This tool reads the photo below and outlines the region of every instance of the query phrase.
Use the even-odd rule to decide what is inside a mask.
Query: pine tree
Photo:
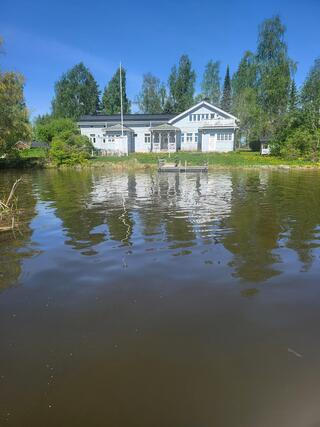
[[[301,93],[301,101],[303,108],[307,113],[309,118],[309,121],[312,125],[313,129],[320,129],[320,57],[315,60],[315,61],[303,85]]]
[[[298,109],[299,99],[298,91],[296,85],[295,80],[292,80],[289,98],[289,111],[292,112],[296,111]]]
[[[76,120],[82,115],[87,114],[95,114],[99,106],[99,91],[98,86],[93,76],[83,63],[79,63],[62,76],[60,80],[55,85],[55,96],[52,102],[53,115],[56,117],[70,118]]]
[[[196,75],[192,67],[191,61],[187,55],[182,55],[180,59],[178,68],[174,65],[170,74],[168,82],[170,92],[169,97],[169,102],[172,106],[173,111],[178,113],[183,111],[189,108],[193,105],[194,99],[195,83]]]
[[[102,108],[105,114],[120,114],[121,107],[120,90],[120,68],[118,68],[116,72],[106,87],[103,94],[102,101]],[[131,104],[126,94],[126,72],[124,68],[121,68],[122,86],[123,108],[123,112],[126,114],[130,112]]]
[[[224,82],[223,91],[221,101],[221,109],[227,112],[230,112],[231,110],[232,93],[229,66],[227,66],[226,74]]]
[[[212,104],[218,105],[220,100],[220,77],[219,73],[220,65],[219,61],[213,62],[211,59],[206,66],[205,69],[201,86],[202,91],[201,96],[200,94],[201,99],[207,98]]]

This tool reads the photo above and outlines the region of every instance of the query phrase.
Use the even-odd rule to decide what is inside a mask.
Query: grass
[[[20,157],[23,158],[42,158],[46,157],[47,152],[48,151],[42,148],[33,148],[31,149],[21,150],[20,153]]]
[[[316,163],[303,159],[285,159],[273,156],[262,156],[259,152],[241,151],[226,153],[211,153],[189,152],[179,152],[170,154],[166,153],[132,153],[127,156],[102,156],[91,158],[88,165],[93,167],[108,166],[115,168],[153,168],[157,166],[158,159],[164,159],[169,162],[174,162],[177,158],[183,165],[186,161],[188,165],[201,165],[207,162],[210,168],[217,167],[242,167],[246,168],[287,166],[292,167],[320,167],[320,163]],[[44,161],[46,157],[46,150],[39,148],[25,150],[20,152],[20,158],[16,163],[15,167],[44,167]]]
[[[166,153],[133,153],[128,156],[117,157],[115,156],[94,157],[90,162],[97,164],[102,163],[124,165],[128,163],[144,165],[157,165],[158,159],[166,159],[166,161],[173,162],[177,159],[183,164],[186,161],[188,165],[201,165],[208,161],[209,167],[250,167],[273,166],[281,166],[320,167],[320,163],[314,163],[310,161],[302,159],[284,159],[272,156],[263,156],[255,152],[241,152],[219,153],[176,152],[170,155]]]

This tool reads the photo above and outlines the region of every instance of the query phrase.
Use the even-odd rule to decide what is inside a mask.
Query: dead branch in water
[[[17,212],[15,194],[17,187],[21,181],[21,177],[15,181],[7,198],[0,200],[0,227],[0,231],[9,231],[14,229],[16,223],[15,219],[15,215]],[[2,226],[1,224],[6,224]]]

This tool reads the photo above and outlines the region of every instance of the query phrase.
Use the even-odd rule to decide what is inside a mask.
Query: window
[[[184,133],[181,133],[181,142],[184,142]]]
[[[194,135],[194,139],[197,144],[198,141],[198,133],[195,133]]]
[[[193,121],[193,115],[190,114],[189,117],[189,121]]]
[[[105,138],[103,138],[103,143],[105,143]]]
[[[192,142],[192,133],[187,133],[187,142]]]
[[[197,116],[198,121],[202,120],[201,119],[201,115],[199,113]]]
[[[213,118],[214,120],[214,116],[215,116],[213,112],[210,116],[212,120]]]
[[[145,143],[150,143],[151,141],[151,135],[149,134],[145,134]]]
[[[219,132],[221,133],[217,133],[217,140],[220,141],[231,141],[232,139],[232,133],[228,132]]]

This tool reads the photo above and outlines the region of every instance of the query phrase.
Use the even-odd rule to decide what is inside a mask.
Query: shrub
[[[319,152],[320,130],[312,131],[305,128],[297,128],[289,134],[284,142],[279,149],[280,155],[287,158],[291,158],[306,157],[316,162],[319,158]]]
[[[78,135],[71,135],[65,139],[61,136],[53,138],[50,149],[49,154],[52,160],[58,165],[64,165],[62,164],[70,165],[81,164],[85,163],[90,156],[92,145],[89,140],[86,136]]]
[[[71,120],[67,118],[53,118],[50,116],[46,116],[44,117],[40,117],[36,120],[33,131],[36,140],[42,141],[50,143],[54,138],[60,136],[64,139],[68,136],[78,133],[78,129],[76,123]]]

